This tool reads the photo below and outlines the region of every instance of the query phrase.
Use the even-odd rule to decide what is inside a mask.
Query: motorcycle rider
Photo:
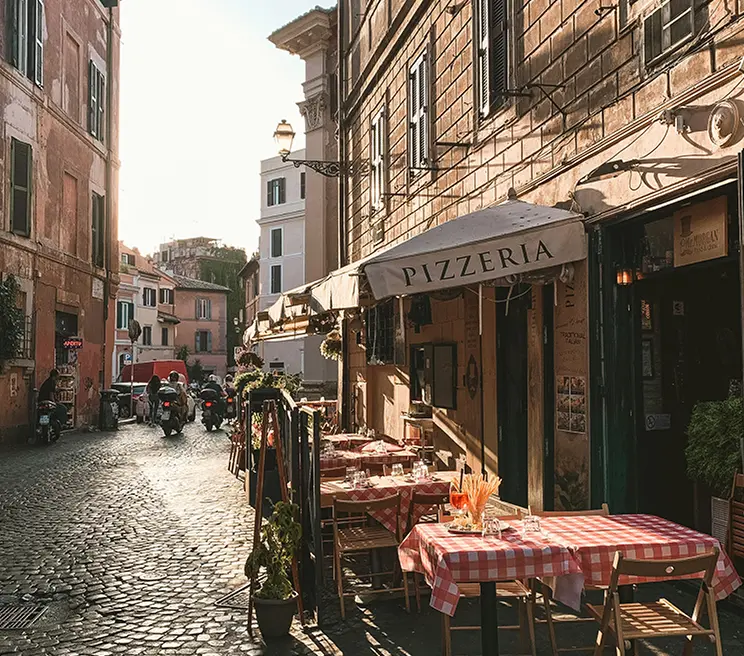
[[[188,411],[187,398],[185,387],[180,381],[178,372],[172,370],[169,375],[169,383],[178,393],[178,410],[182,423],[186,423],[186,416]]]
[[[55,417],[62,427],[67,423],[67,408],[62,404],[57,402],[56,397],[56,387],[59,376],[58,369],[52,369],[49,373],[48,377],[40,387],[38,394],[38,402],[42,402],[49,401],[57,404]]]
[[[226,395],[216,376],[213,374],[208,377],[208,382],[205,384],[204,389],[211,389],[219,394],[218,414],[222,417],[224,417],[226,413],[226,408],[224,399]]]

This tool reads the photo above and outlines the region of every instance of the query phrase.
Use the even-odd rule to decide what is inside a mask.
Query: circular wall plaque
[[[724,147],[729,145],[734,142],[739,131],[740,123],[740,118],[739,111],[735,103],[729,100],[725,100],[715,105],[710,114],[708,124],[708,134],[710,139],[713,144],[719,147]]]

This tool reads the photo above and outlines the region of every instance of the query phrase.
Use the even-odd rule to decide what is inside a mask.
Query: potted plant
[[[744,432],[744,404],[741,397],[731,396],[723,401],[711,401],[698,403],[693,410],[687,430],[688,442],[686,447],[687,471],[690,478],[709,487],[711,491],[712,534],[723,544],[726,540],[729,511],[729,495],[734,475],[738,470],[740,463],[740,440]]]
[[[320,346],[320,351],[324,358],[339,361],[342,356],[342,341],[341,334],[336,330],[330,332]]]
[[[290,577],[292,558],[299,547],[302,535],[302,528],[297,520],[298,505],[281,501],[276,503],[267,522],[262,526],[259,543],[255,545],[245,564],[245,573],[249,578],[257,577],[263,569],[265,577],[259,589],[254,595],[254,602],[258,624],[263,637],[267,639],[285,636],[289,633],[293,617],[296,611],[298,594],[294,589]]]

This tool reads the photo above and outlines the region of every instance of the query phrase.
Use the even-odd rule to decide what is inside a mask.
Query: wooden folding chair
[[[715,548],[707,553],[686,559],[648,560],[626,559],[619,550],[615,555],[610,584],[604,605],[587,605],[588,610],[600,624],[594,655],[600,656],[609,636],[615,643],[618,656],[624,656],[630,648],[629,640],[669,637],[686,637],[685,654],[691,653],[692,642],[695,637],[706,636],[714,643],[717,656],[723,656],[715,598],[711,585],[719,555],[719,549]],[[692,615],[688,615],[664,598],[650,603],[620,603],[618,589],[620,576],[639,577],[664,580],[672,575],[683,577],[702,573],[702,582]],[[709,628],[702,626],[699,621],[704,605],[706,606]]]
[[[515,625],[499,626],[499,630],[519,630],[522,635],[522,642],[525,642],[525,628],[528,638],[530,655],[536,656],[536,643],[532,593],[529,587],[522,581],[516,580],[496,583],[497,601],[513,601],[518,605],[519,617],[519,624]],[[444,656],[452,656],[452,646],[451,641],[452,631],[469,631],[480,630],[481,626],[452,625],[450,616],[442,612],[442,628],[443,652]],[[458,589],[462,598],[480,598],[480,583],[458,583]],[[521,514],[497,517],[503,521],[517,521],[521,519]]]
[[[736,474],[732,490],[730,505],[730,516],[727,545],[728,552],[731,557],[744,558],[744,474]]]
[[[321,470],[321,480],[325,480],[344,479],[346,476],[346,467],[339,467],[323,470]]]
[[[539,578],[532,582],[533,592],[539,586],[542,597],[545,616],[551,648],[554,655],[563,652],[590,651],[594,647],[575,647],[568,649],[559,649],[555,632],[555,620],[552,613],[550,589]],[[592,516],[610,516],[609,504],[603,503],[599,509],[575,511],[537,511],[531,514],[541,517],[569,517]],[[568,619],[561,619],[560,623],[575,623],[593,621],[592,617],[572,617]],[[588,583],[584,585],[586,590],[601,590],[606,592],[606,587],[592,585]],[[537,603],[533,595],[533,606]]]
[[[401,540],[400,513],[400,493],[385,498],[367,501],[349,501],[334,499],[333,512],[334,544],[334,576],[336,580],[342,618],[345,618],[345,597],[356,595],[359,591],[345,592],[343,586],[343,574],[342,563],[344,556],[348,555],[374,551],[380,549],[397,548]],[[398,573],[402,574],[403,587],[391,587],[380,590],[369,588],[364,590],[364,594],[377,594],[404,591],[406,610],[410,613],[410,604],[407,573],[400,570],[399,561],[396,556],[393,572],[371,572],[367,574],[356,574],[360,578],[375,578],[383,576],[395,577]],[[392,532],[372,519],[368,514],[383,510],[393,510],[396,518],[396,532]],[[341,514],[348,515],[341,519]],[[349,521],[345,525],[341,521]]]

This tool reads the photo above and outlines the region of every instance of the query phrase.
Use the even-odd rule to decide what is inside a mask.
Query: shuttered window
[[[305,199],[306,197],[306,173],[301,171],[300,176],[300,199]]]
[[[32,146],[12,138],[11,143],[11,229],[14,233],[25,236],[29,236],[31,231],[32,183]]]
[[[286,182],[285,178],[279,178],[277,179],[269,180],[267,183],[267,206],[273,206],[283,204],[286,202]]]
[[[169,331],[167,327],[162,327],[161,330],[161,345],[164,346],[168,346],[169,344]]]
[[[33,40],[31,44],[32,50],[32,69],[33,75],[29,75],[38,86],[43,86],[44,76],[44,39],[45,17],[45,9],[43,0],[32,0]]]
[[[200,298],[196,300],[196,318],[199,320],[211,320],[211,299]]]
[[[383,107],[372,122],[370,137],[371,142],[370,147],[371,151],[370,190],[370,204],[373,212],[382,209],[384,204],[385,182],[386,173],[385,168],[385,152],[386,130],[385,111]]]
[[[195,352],[200,353],[204,352],[208,353],[212,351],[212,335],[210,331],[197,331],[195,334]]]
[[[281,293],[282,289],[282,269],[281,265],[272,265],[270,271],[270,294],[276,294]]]
[[[88,130],[88,132],[99,141],[104,141],[105,121],[105,78],[103,74],[96,66],[93,61],[89,61],[89,68]]]
[[[146,346],[152,346],[152,326],[144,326],[142,333],[142,344]]]
[[[271,230],[271,234],[270,257],[275,258],[282,257],[283,253],[283,232],[282,228],[276,228]]]
[[[694,0],[668,0],[644,19],[644,45],[645,63],[649,63],[673,50],[693,36],[694,30]]]
[[[172,289],[164,288],[160,290],[160,304],[174,305],[174,293]]]
[[[426,51],[415,60],[409,71],[409,86],[408,91],[409,113],[409,144],[409,166],[414,177],[429,166],[430,141],[429,118],[429,70],[428,55]]]
[[[128,329],[130,321],[133,320],[135,315],[134,310],[134,302],[118,301],[117,304],[117,329],[125,330]]]
[[[143,288],[143,305],[147,307],[157,307],[156,290],[153,288]]]
[[[478,110],[481,117],[486,117],[494,110],[503,105],[506,97],[504,93],[508,88],[509,76],[509,26],[507,22],[508,8],[508,0],[476,0],[475,38],[477,51],[477,84],[476,82]]]
[[[92,197],[91,220],[91,260],[94,265],[100,268],[104,268],[105,236],[105,198],[93,192]],[[131,259],[131,265],[135,264],[133,255]]]

